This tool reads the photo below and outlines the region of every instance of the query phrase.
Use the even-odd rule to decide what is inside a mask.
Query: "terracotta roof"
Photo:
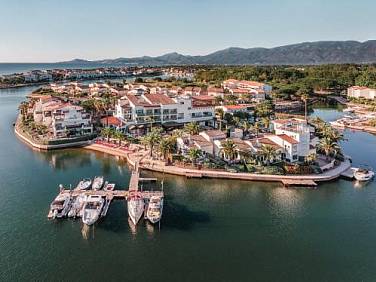
[[[300,143],[291,137],[285,134],[281,134],[276,136],[278,136],[278,137],[291,144],[297,144]]]
[[[144,97],[153,104],[165,105],[169,105],[176,104],[176,102],[169,97],[165,95],[161,94],[145,94]]]
[[[204,133],[210,137],[220,137],[224,136],[225,139],[226,134],[223,132],[219,130],[207,130],[202,133]]]
[[[198,95],[200,96],[196,96],[192,97],[193,100],[208,101],[213,101],[216,99],[211,96],[205,95]]]
[[[121,121],[117,118],[113,116],[107,116],[109,117],[105,117],[101,119],[101,123],[104,125],[108,125],[117,126],[115,127],[121,126]]]
[[[247,105],[226,105],[222,107],[225,108],[229,110],[239,110],[244,109],[248,107]]]

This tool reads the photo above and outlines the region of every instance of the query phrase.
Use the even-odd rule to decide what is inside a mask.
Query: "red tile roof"
[[[144,94],[145,98],[153,104],[162,105],[169,105],[176,104],[176,102],[174,100],[167,96],[162,94]]]
[[[105,125],[110,126],[110,125],[118,127],[119,126],[121,126],[121,121],[117,118],[113,116],[107,116],[109,117],[105,117],[101,119],[101,124]]]
[[[279,134],[281,135],[276,135],[285,141],[291,144],[296,144],[300,143],[291,137],[285,134]]]

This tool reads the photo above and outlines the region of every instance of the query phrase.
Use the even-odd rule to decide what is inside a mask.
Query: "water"
[[[71,63],[66,63],[0,63],[0,75],[18,73],[27,72],[33,70],[38,70],[61,69],[88,69],[104,67],[123,67],[127,65],[123,64],[124,65],[116,64],[110,64],[90,63],[84,64],[86,63]]]
[[[78,149],[49,152],[40,152],[32,150],[14,136],[12,125],[17,113],[17,105],[33,87],[0,91],[0,281],[56,280],[101,281],[125,280],[130,281],[313,281],[375,281],[376,195],[375,181],[363,187],[355,187],[353,182],[341,180],[321,185],[317,191],[284,189],[278,184],[215,180],[188,180],[181,177],[165,176],[166,205],[160,231],[142,222],[134,231],[128,224],[125,204],[120,201],[112,203],[107,217],[89,230],[83,229],[80,221],[66,220],[56,222],[48,221],[46,217],[51,200],[56,196],[59,183],[76,184],[80,177],[90,177],[101,174],[123,188],[128,184],[130,174],[126,164],[114,157]],[[355,164],[366,162],[376,168],[376,155],[375,136],[365,133],[345,132],[349,141],[343,145],[346,153],[352,155]],[[314,112],[327,119],[333,119],[339,113],[332,109],[319,109]],[[161,174],[148,173],[144,175],[164,178]]]

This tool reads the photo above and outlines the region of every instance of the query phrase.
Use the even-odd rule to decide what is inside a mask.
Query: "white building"
[[[285,149],[285,157],[287,160],[292,162],[297,161],[303,161],[309,154],[317,152],[313,145],[316,139],[313,133],[314,129],[308,125],[306,121],[301,119],[287,119],[285,120],[276,120],[272,121],[272,125],[275,135],[266,136]]]
[[[263,92],[268,95],[270,94],[272,90],[271,86],[264,83],[262,83],[254,81],[238,80],[233,79],[230,79],[223,81],[222,85],[224,89],[230,89],[228,90],[235,89],[245,89],[255,93],[259,92]]]
[[[127,94],[117,101],[118,102],[115,107],[115,116],[122,120],[125,129],[134,125],[140,125],[153,123],[157,123],[175,125],[180,125],[191,122],[196,122],[203,125],[209,126],[213,125],[214,113],[214,105],[210,102],[207,101],[200,96],[192,98],[193,97],[179,96],[175,98],[171,98],[166,95],[160,94],[153,94],[133,95]]]
[[[375,99],[376,97],[376,89],[372,89],[367,87],[356,86],[352,86],[347,89],[347,96],[353,98],[360,98],[371,99]]]
[[[93,127],[90,113],[86,113],[82,107],[69,103],[65,103],[59,100],[44,98],[46,99],[41,99],[34,104],[34,121],[38,124],[45,125],[53,135],[56,138],[71,136],[79,136],[93,133]]]

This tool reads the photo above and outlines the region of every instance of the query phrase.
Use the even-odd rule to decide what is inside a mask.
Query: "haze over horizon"
[[[230,47],[252,48],[257,47],[269,48],[303,42],[348,40],[365,41],[376,38],[376,18],[372,15],[376,8],[376,2],[370,0],[350,1],[326,1],[322,0],[310,1],[287,0],[282,3],[276,0],[270,0],[262,2],[239,0],[230,2],[226,1],[203,0],[177,1],[167,0],[158,2],[146,1],[139,3],[132,1],[110,1],[104,2],[97,0],[90,1],[90,4],[71,0],[62,2],[40,0],[32,1],[14,0],[0,0],[3,12],[0,21],[0,32],[2,36],[0,47],[0,62],[54,62],[69,61],[76,58],[91,60],[111,59],[122,57],[157,56],[173,52],[188,55],[204,55]]]

